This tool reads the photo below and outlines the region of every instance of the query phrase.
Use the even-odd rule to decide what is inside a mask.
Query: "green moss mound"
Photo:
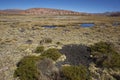
[[[62,67],[62,73],[65,78],[65,80],[87,80],[89,77],[88,72],[86,67],[81,65],[82,66],[66,66]]]
[[[37,71],[36,62],[37,61],[41,58],[34,56],[27,56],[22,59],[21,60],[17,65],[17,68],[14,73],[14,77],[19,77],[20,80],[38,80],[39,72]]]
[[[44,46],[38,46],[35,51],[35,53],[42,53],[44,50]]]
[[[20,60],[21,61],[17,64],[17,68],[14,73],[14,77],[19,77],[20,80],[39,80],[40,73],[38,69],[37,68],[37,62],[45,58],[49,58],[53,60],[57,60],[61,55],[60,53],[57,49],[51,48],[51,49],[46,50],[48,51],[44,51],[42,55],[38,56],[27,56]],[[39,46],[38,48],[38,53],[39,51]]]
[[[43,57],[49,58],[55,61],[61,56],[61,53],[57,50],[59,49],[51,48],[49,49],[42,54],[40,55]]]

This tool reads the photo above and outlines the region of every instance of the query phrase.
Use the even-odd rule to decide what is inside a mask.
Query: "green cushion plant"
[[[35,53],[40,53],[44,51],[44,46],[38,46],[35,51]]]
[[[41,58],[34,56],[27,56],[22,59],[21,60],[17,65],[17,68],[14,73],[14,77],[19,77],[20,80],[38,80],[39,72],[37,71],[36,62],[37,61]]]
[[[78,66],[63,66],[62,69],[62,73],[65,79],[66,80],[85,80],[89,79],[89,74],[86,67],[82,65]]]
[[[49,49],[42,54],[40,55],[43,57],[49,58],[55,61],[61,56],[61,53],[57,50],[59,49],[51,48]]]

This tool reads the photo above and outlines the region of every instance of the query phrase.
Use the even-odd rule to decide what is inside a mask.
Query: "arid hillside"
[[[13,14],[26,15],[89,15],[86,13],[82,13],[73,11],[65,10],[56,9],[44,8],[31,8],[29,9],[24,10],[16,9],[12,9],[0,10],[0,14]]]
[[[67,10],[56,9],[46,8],[31,8],[29,9],[24,10],[20,9],[12,9],[0,10],[0,14],[3,15],[3,14],[10,15],[42,15],[40,16],[47,15],[72,15],[87,16],[96,16],[94,15],[99,16],[106,16],[115,17],[120,16],[120,12],[119,11],[117,12],[112,12],[98,13],[93,14],[95,13],[89,13],[79,12]]]

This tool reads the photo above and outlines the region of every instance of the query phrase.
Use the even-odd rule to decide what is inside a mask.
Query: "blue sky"
[[[110,11],[108,12],[115,11],[120,11],[120,0],[0,0],[0,9],[21,9],[36,8],[52,8],[59,9],[70,10],[82,12],[95,13],[105,12]]]

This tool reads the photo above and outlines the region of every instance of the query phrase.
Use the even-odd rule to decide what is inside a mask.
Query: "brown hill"
[[[14,9],[0,10],[0,14],[19,14],[24,15],[22,14],[27,15],[89,15],[86,13],[82,13],[73,11],[65,10],[54,9],[46,8],[33,8],[25,10]]]

